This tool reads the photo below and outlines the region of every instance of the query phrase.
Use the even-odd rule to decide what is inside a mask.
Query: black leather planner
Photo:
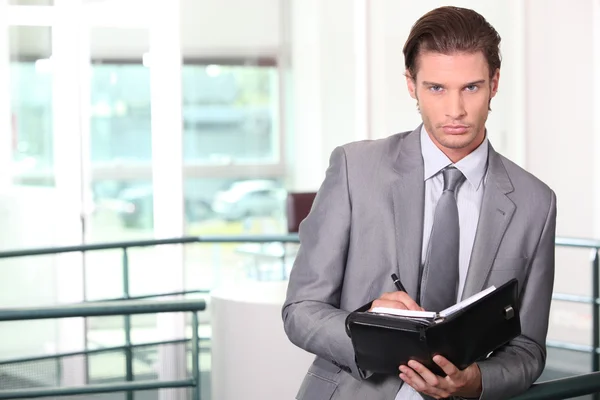
[[[501,286],[481,295],[475,299],[439,313],[427,313],[417,316],[403,316],[380,312],[367,311],[364,307],[349,314],[346,320],[346,331],[353,344],[357,364],[362,370],[378,373],[399,375],[399,365],[406,365],[409,360],[417,360],[437,375],[445,376],[444,372],[431,360],[435,354],[443,355],[460,369],[464,369],[474,362],[485,358],[493,351],[521,334],[521,329],[518,305],[517,279],[512,279]]]

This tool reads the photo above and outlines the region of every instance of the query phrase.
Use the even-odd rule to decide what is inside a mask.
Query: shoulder
[[[403,141],[414,131],[405,131],[403,132],[397,133],[381,139],[373,139],[356,141],[347,143],[336,148],[334,152],[341,152],[350,160],[360,160],[369,159],[374,160],[383,159],[397,155],[398,150],[402,145]]]
[[[509,196],[515,201],[524,205],[525,203],[529,204],[532,209],[543,210],[550,212],[550,208],[556,208],[556,195],[552,188],[545,182],[530,172],[526,170],[501,154],[496,153],[505,169],[514,190]]]
[[[512,183],[515,187],[515,189],[520,189],[532,191],[538,191],[550,195],[553,191],[548,184],[530,172],[515,163],[503,155],[498,154],[510,178]]]

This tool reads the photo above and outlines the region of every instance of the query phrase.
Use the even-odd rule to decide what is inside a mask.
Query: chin
[[[476,138],[471,135],[467,134],[460,135],[448,135],[444,134],[439,141],[444,147],[451,149],[457,149],[455,150],[466,148],[472,145]]]

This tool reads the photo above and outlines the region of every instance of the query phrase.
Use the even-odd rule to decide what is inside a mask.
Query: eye
[[[469,92],[474,92],[478,90],[478,86],[476,85],[470,85],[466,87],[465,86],[465,90]]]
[[[433,92],[440,92],[444,89],[440,86],[438,85],[434,85],[429,87],[429,90]]]

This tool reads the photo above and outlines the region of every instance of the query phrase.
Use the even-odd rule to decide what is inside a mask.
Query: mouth
[[[447,134],[454,135],[462,134],[466,133],[469,129],[469,125],[443,125],[442,127],[443,131]]]

